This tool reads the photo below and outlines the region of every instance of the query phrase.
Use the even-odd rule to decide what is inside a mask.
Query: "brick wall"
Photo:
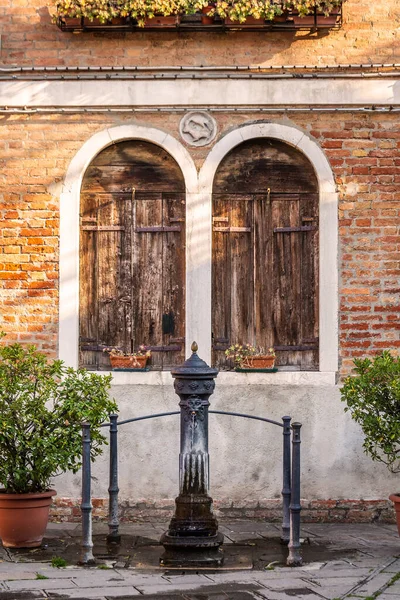
[[[392,114],[345,115],[304,113],[283,120],[285,124],[298,126],[308,131],[323,148],[333,169],[340,193],[340,354],[343,372],[349,371],[353,356],[371,355],[385,348],[399,350],[400,346],[400,240],[399,233],[400,211],[400,127],[397,116]],[[74,116],[4,116],[0,130],[1,165],[0,180],[0,305],[1,327],[10,334],[7,339],[34,342],[51,356],[57,353],[58,309],[58,201],[60,186],[70,161],[89,136],[106,127],[133,121],[132,117]],[[180,114],[145,115],[138,123],[161,128],[178,137]],[[217,113],[216,117],[222,136],[228,129],[260,117],[253,114],[237,115]],[[199,167],[209,150],[191,148],[190,151]],[[282,121],[282,115],[270,115],[271,120]]]
[[[260,33],[241,32],[219,33],[152,33],[148,32],[122,33],[87,33],[83,34],[63,33],[52,23],[53,2],[40,0],[0,0],[0,24],[2,35],[0,60],[2,64],[38,66],[73,65],[89,66],[102,65],[199,65],[254,64],[272,65],[311,64],[315,65],[357,63],[391,63],[400,62],[400,31],[398,27],[400,8],[400,0],[386,0],[379,3],[368,0],[348,0],[344,6],[344,24],[342,29],[337,31],[312,33],[305,31],[298,32]]]
[[[344,500],[301,500],[302,507],[301,518],[303,523],[366,523],[375,522],[386,523],[396,523],[393,503],[387,500]],[[270,522],[278,523],[282,521],[282,505],[280,500],[268,499],[236,503],[228,499],[223,500],[214,500],[213,508],[218,519],[265,519]],[[173,499],[151,502],[147,499],[138,502],[124,501],[119,505],[119,518],[121,522],[142,521],[146,522],[165,521],[170,520],[175,508],[175,503]],[[57,497],[50,511],[50,519],[54,522],[81,522],[80,499]],[[93,519],[97,521],[105,521],[108,517],[108,499],[102,498],[94,498],[92,502],[93,506]]]

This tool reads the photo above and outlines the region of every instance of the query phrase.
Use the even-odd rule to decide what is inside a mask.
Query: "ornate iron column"
[[[208,419],[209,396],[213,393],[215,385],[214,380],[218,373],[217,369],[210,368],[197,354],[197,345],[194,341],[191,348],[193,354],[182,366],[172,370],[175,391],[180,398],[181,417],[179,471],[179,480],[180,484],[179,495],[176,499],[176,509],[168,530],[160,539],[165,551],[160,560],[160,565],[179,567],[190,566],[199,567],[203,566],[212,567],[220,566],[223,561],[222,545],[223,535],[218,532],[218,523],[212,512],[212,498],[208,495],[209,489]]]

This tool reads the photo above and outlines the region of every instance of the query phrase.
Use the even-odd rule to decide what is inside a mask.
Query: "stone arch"
[[[148,141],[165,149],[175,160],[181,168],[185,181],[188,209],[191,213],[191,203],[195,200],[197,189],[197,172],[191,157],[185,148],[172,136],[158,129],[134,125],[124,125],[106,129],[97,133],[87,140],[72,160],[67,171],[60,198],[60,279],[59,302],[59,357],[65,361],[67,365],[76,367],[78,362],[79,308],[79,214],[80,192],[83,177],[87,168],[96,155],[108,146],[123,140],[134,139]],[[191,302],[188,296],[187,303]]]
[[[320,371],[335,372],[338,368],[338,197],[334,176],[326,156],[316,142],[304,132],[294,127],[275,123],[253,123],[238,128],[228,133],[217,142],[205,160],[199,175],[199,191],[202,201],[202,221],[208,223],[208,238],[203,240],[203,262],[210,267],[203,272],[202,288],[203,292],[202,304],[202,321],[210,325],[208,331],[203,333],[204,339],[208,334],[208,347],[211,348],[211,271],[212,249],[211,229],[212,213],[212,192],[214,177],[220,163],[231,150],[246,140],[265,137],[272,138],[285,142],[301,151],[313,166],[318,181],[319,191],[320,235],[319,243],[320,251],[319,279],[320,283],[319,301],[320,309],[319,325],[320,337]]]

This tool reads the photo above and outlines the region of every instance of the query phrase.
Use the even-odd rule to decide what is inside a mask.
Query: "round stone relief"
[[[197,111],[195,112],[190,112],[183,117],[180,123],[180,134],[186,143],[193,146],[204,146],[210,143],[215,138],[217,131],[217,125],[215,119],[207,113],[202,111]]]

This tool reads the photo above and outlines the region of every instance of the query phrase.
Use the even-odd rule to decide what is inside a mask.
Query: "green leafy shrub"
[[[385,351],[373,359],[354,359],[356,375],[347,377],[341,392],[343,402],[347,403],[345,410],[350,412],[353,419],[361,425],[365,438],[363,446],[366,453],[374,460],[380,461],[386,464],[392,472],[400,472],[400,358],[392,356],[389,351]]]
[[[81,433],[81,422],[86,421],[91,423],[92,447],[91,460],[103,452],[101,447],[106,441],[98,426],[106,420],[108,415],[118,409],[115,402],[109,398],[108,392],[111,384],[111,376],[102,376],[82,370],[67,369],[61,360],[50,361],[33,346],[26,347],[16,343],[10,345],[0,344],[0,483],[6,491],[15,493],[40,492],[49,489],[51,478],[68,470],[76,472],[81,465],[82,444]]]

